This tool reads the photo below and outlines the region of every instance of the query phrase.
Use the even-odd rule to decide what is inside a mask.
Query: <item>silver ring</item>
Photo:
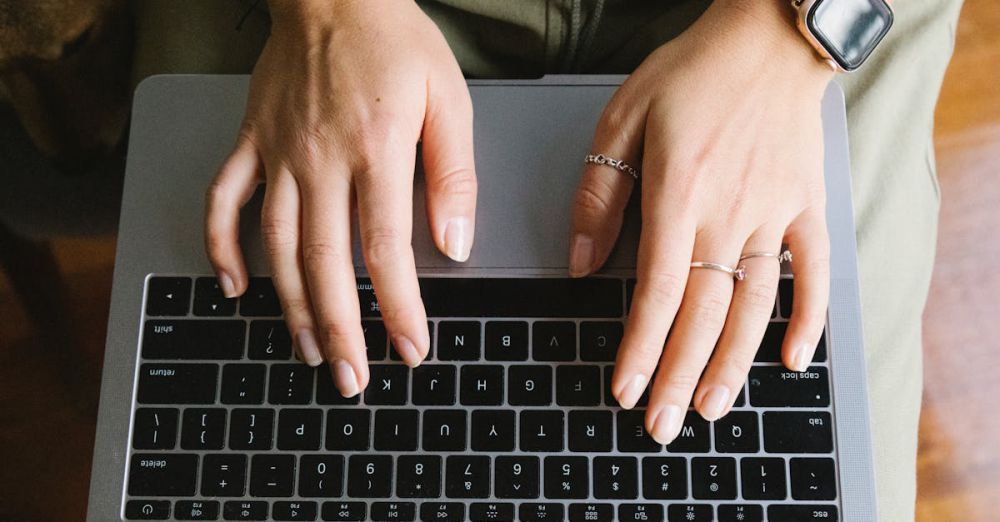
[[[623,161],[609,157],[603,154],[588,154],[584,159],[585,164],[607,165],[619,171],[629,175],[634,179],[638,180],[639,176],[639,171]]]
[[[746,276],[745,267],[741,265],[740,267],[734,268],[720,264],[708,262],[701,262],[697,261],[690,264],[690,268],[702,268],[715,270],[727,273],[737,280],[744,280]]]
[[[787,249],[779,253],[767,252],[761,251],[751,252],[743,255],[738,259],[741,261],[751,258],[758,257],[772,257],[777,259],[779,263],[790,262],[792,261],[792,253]]]

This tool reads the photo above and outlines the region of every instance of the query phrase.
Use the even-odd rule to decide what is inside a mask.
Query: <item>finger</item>
[[[439,250],[455,261],[464,262],[470,255],[474,234],[477,185],[473,152],[473,117],[472,104],[466,84],[459,75],[458,80],[442,87],[429,89],[423,132],[422,154],[425,174],[427,210],[432,235]],[[406,191],[408,201],[412,196]]]
[[[412,194],[413,150],[409,153],[389,152],[383,157],[393,159],[372,171],[358,177],[357,190],[360,235],[366,265],[378,299],[380,312],[393,345],[405,363],[412,368],[418,366],[428,353],[430,343],[426,317],[420,294],[411,242],[412,214]]]
[[[733,276],[725,272],[704,268],[691,268],[681,307],[660,361],[656,379],[652,387],[646,417],[646,427],[651,436],[660,443],[667,444],[675,438],[680,430],[695,387],[715,346],[724,325],[733,294]],[[725,238],[707,238],[703,231],[696,241],[692,261],[710,262],[733,266],[739,255],[739,242]]]
[[[627,173],[618,171],[612,166],[587,163],[575,196],[573,223],[570,242],[569,270],[571,277],[580,277],[588,275],[603,265],[613,248],[621,228],[625,210],[635,182],[632,176]],[[638,167],[644,129],[645,107],[626,107],[620,94],[616,94],[604,111],[596,129],[591,152],[624,162],[633,167]]]
[[[205,228],[205,243],[207,254],[216,274],[225,297],[232,298],[240,295],[245,291],[248,281],[248,277],[238,239],[239,229],[240,209],[252,196],[261,179],[261,167],[258,153],[252,141],[241,134],[234,149],[223,164],[208,190],[206,195]]]
[[[345,173],[325,173],[321,176],[314,176],[301,184],[303,236],[301,251],[309,293],[322,348],[331,367],[334,382],[341,394],[350,397],[357,394],[367,386],[369,376],[357,292],[356,280],[351,251],[351,197],[350,176]]]
[[[814,208],[806,211],[793,221],[786,234],[786,240],[793,255],[792,269],[794,276],[793,292],[794,296],[792,313],[782,348],[783,360],[788,368],[797,371],[806,371],[811,362],[825,326],[829,292],[830,277],[829,254],[830,248],[824,210],[820,208]]]
[[[779,261],[773,257],[752,257],[741,262],[746,274],[744,280],[735,282],[735,287],[727,318],[716,348],[702,376],[694,397],[694,406],[704,418],[711,421],[718,419],[728,412],[743,386],[767,326],[774,304],[780,268]],[[742,253],[761,252],[777,253],[781,245],[782,231],[759,229],[746,241]]]
[[[637,280],[633,301],[616,361],[612,382],[613,395],[625,410],[632,408],[644,392],[663,350],[665,339],[679,307],[686,283],[694,238],[694,227],[676,210],[680,207],[665,201],[658,205],[643,201],[643,220],[637,262]],[[644,192],[644,199],[649,198],[653,191]]]
[[[289,172],[277,169],[277,174],[273,175],[266,187],[261,220],[261,232],[271,269],[273,283],[284,313],[285,320],[300,356],[309,366],[317,366],[323,362],[314,331],[314,323],[303,272],[300,254],[300,197],[297,183]]]

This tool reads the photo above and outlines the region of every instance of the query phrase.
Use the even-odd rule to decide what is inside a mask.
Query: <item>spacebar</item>
[[[581,279],[559,278],[471,278],[429,277],[418,280],[427,315],[433,317],[620,317],[623,313],[623,291],[622,280],[613,278],[591,278]],[[379,316],[379,306],[369,279],[358,279],[358,292],[363,315],[367,317]]]

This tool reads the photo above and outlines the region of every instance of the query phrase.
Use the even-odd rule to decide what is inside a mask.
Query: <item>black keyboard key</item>
[[[793,309],[793,279],[787,278],[780,278],[778,286],[778,296],[780,309],[782,317],[789,318]]]
[[[530,452],[557,452],[563,450],[564,419],[565,413],[561,410],[522,410],[520,414],[519,433],[519,450]]]
[[[642,459],[643,487],[643,497],[652,500],[681,500],[687,498],[687,468],[686,459],[682,457],[646,457]]]
[[[766,458],[743,458],[740,463],[742,492],[743,498],[750,500],[782,500],[786,498],[785,460],[781,458]]]
[[[826,412],[796,411],[780,412],[770,411],[763,414],[764,447],[766,452],[773,453],[829,453],[833,451],[833,442],[832,421],[830,413]]]
[[[638,495],[638,465],[635,457],[595,457],[593,461],[594,497],[600,499],[635,499]]]
[[[830,458],[792,458],[789,462],[792,498],[796,500],[834,500],[836,496],[836,473],[834,460]]]
[[[485,359],[493,361],[525,361],[528,357],[528,323],[524,321],[488,321],[485,326]]]
[[[521,503],[518,512],[520,522],[543,522],[560,521],[564,520],[564,505],[557,503]]]
[[[361,322],[365,341],[368,361],[380,361],[385,360],[387,351],[387,334],[384,325],[381,321],[369,320],[365,320]]]
[[[162,500],[130,500],[126,503],[125,510],[125,518],[129,520],[166,520],[170,515],[170,502]]]
[[[614,371],[614,365],[608,365],[604,367],[604,387],[605,404],[608,406],[620,406],[617,400],[613,395],[612,390],[612,382]],[[651,386],[647,385],[643,393],[637,401],[634,407],[646,407],[648,403]],[[653,382],[652,378],[649,383]]]
[[[610,452],[612,448],[613,413],[608,410],[574,410],[569,412],[568,419],[568,433],[567,437],[570,450],[576,452]]]
[[[764,514],[763,507],[759,505],[739,504],[726,504],[718,506],[718,522],[764,522]]]
[[[370,516],[372,521],[378,522],[387,521],[414,521],[416,509],[414,503],[408,502],[374,502],[371,506]]]
[[[171,449],[175,446],[178,426],[178,410],[174,408],[138,408],[135,413],[133,433],[133,448],[142,450],[157,449]]]
[[[685,415],[685,419],[681,429],[676,438],[671,443],[666,446],[667,451],[674,453],[701,453],[708,452],[710,448],[709,429],[709,423],[696,412],[690,411]]]
[[[698,522],[714,522],[712,505],[706,504],[670,504],[667,509],[667,519],[671,521]]]
[[[603,321],[599,322],[585,321],[580,324],[580,359],[584,361],[615,362],[617,353],[623,334],[623,323],[619,321]]]
[[[556,371],[556,401],[559,406],[598,406],[601,401],[601,372],[598,366],[559,365]]]
[[[259,454],[253,456],[251,460],[250,487],[250,495],[257,497],[287,497],[293,495],[293,489],[295,466],[295,457],[291,455],[267,455]]]
[[[374,449],[380,451],[413,451],[417,449],[417,436],[419,432],[419,414],[417,410],[411,409],[379,409],[375,411],[374,442]]]
[[[342,494],[343,487],[342,480],[344,468],[344,457],[340,455],[319,454],[304,455],[300,458],[298,474],[298,492],[301,497],[336,497]]]
[[[181,435],[181,448],[189,450],[218,450],[224,448],[224,441],[226,418],[226,411],[220,408],[206,409],[189,408],[184,411]]]
[[[365,403],[371,405],[402,405],[406,403],[407,399],[408,373],[409,369],[401,364],[393,364],[389,365],[370,365],[370,381],[365,391]]]
[[[759,449],[759,433],[757,413],[752,411],[732,411],[720,419],[714,422],[715,448],[718,453],[756,453]]]
[[[268,519],[268,506],[267,502],[261,501],[228,501],[223,504],[223,519],[233,521],[262,521]]]
[[[773,504],[767,507],[768,522],[805,522],[812,521],[837,522],[839,518],[837,506],[831,505],[779,505]]]
[[[441,406],[454,405],[457,397],[456,386],[456,367],[451,365],[429,364],[424,364],[412,370],[412,402],[416,405],[436,405]]]
[[[445,495],[450,498],[487,498],[490,494],[490,458],[485,456],[448,456],[446,462]]]
[[[523,406],[549,406],[552,402],[552,367],[545,365],[533,365],[529,366],[513,365],[508,368],[508,401],[510,405]]]
[[[536,321],[532,326],[532,358],[537,361],[571,361],[576,359],[576,324],[566,321]]]
[[[535,456],[500,456],[495,459],[495,479],[494,494],[497,498],[510,499],[531,499],[538,498],[540,491],[540,465],[539,458]]]
[[[470,515],[469,520],[475,522],[503,521],[508,520],[514,520],[515,507],[513,503],[495,502],[487,503],[475,503],[471,504],[469,513]]]
[[[662,505],[653,503],[644,503],[640,504],[634,503],[619,504],[617,520],[626,521],[661,522],[665,520],[665,517]]]
[[[143,332],[142,355],[144,359],[165,359],[202,360],[241,359],[244,354],[244,348],[246,324],[241,320],[187,320],[160,319],[146,321]]]
[[[465,504],[458,502],[423,502],[420,507],[420,520],[427,522],[448,522],[465,520]]]
[[[279,450],[319,450],[321,442],[322,412],[318,409],[303,409],[288,408],[280,410],[278,422],[277,437],[277,446]]]
[[[475,361],[480,359],[480,323],[476,321],[442,321],[438,323],[437,346],[437,358],[441,361]]]
[[[197,455],[185,454],[149,454],[137,453],[132,455],[130,469],[128,491],[129,496],[194,496],[198,459]]]
[[[830,390],[826,367],[812,367],[804,372],[795,372],[780,366],[754,366],[749,373],[750,404],[755,407],[825,407],[830,405]]]
[[[137,397],[137,402],[141,404],[210,404],[215,402],[215,395],[219,369],[216,364],[161,363],[163,364],[143,364],[140,369]]]
[[[280,316],[282,312],[276,292],[270,279],[259,277],[251,277],[248,282],[248,286],[246,291],[240,299],[240,314],[243,316],[260,316],[275,317]]]
[[[272,509],[272,519],[279,521],[315,521],[317,514],[317,503],[310,501],[278,501],[273,504]]]
[[[583,522],[607,520],[611,520],[614,515],[614,509],[611,504],[579,503],[575,503],[569,505],[569,515],[568,520],[571,522]]]
[[[466,365],[461,368],[460,400],[461,404],[475,406],[492,405],[497,406],[503,404],[504,370],[503,366],[497,365]]]
[[[441,457],[424,455],[417,456],[403,455],[398,458],[396,477],[397,482],[396,489],[396,496],[403,498],[436,498],[440,496],[441,471]]]
[[[325,521],[334,521],[353,522],[362,521],[367,519],[367,510],[365,502],[328,501],[323,503],[321,509],[321,518]]]
[[[266,378],[266,366],[262,364],[226,364],[223,368],[221,395],[220,399],[223,404],[263,404]]]
[[[217,520],[219,515],[220,505],[218,501],[176,501],[174,508],[174,517],[179,520]]]
[[[544,458],[544,489],[545,497],[552,499],[580,499],[587,498],[589,494],[589,472],[588,459],[584,457],[560,457],[552,456]]]
[[[334,405],[338,406],[355,405],[360,404],[360,394],[349,398],[345,398],[336,387],[329,367],[321,366],[316,369],[316,403],[322,405]]]
[[[233,409],[230,414],[230,421],[229,444],[230,449],[260,451],[270,449],[272,445],[274,416],[274,411],[267,409]]]
[[[696,457],[691,459],[692,495],[695,499],[719,500],[724,499],[735,499],[737,495],[736,472],[736,459],[727,457]]]
[[[356,455],[349,456],[347,473],[348,481],[347,493],[350,498],[382,498],[389,497],[391,493],[393,470],[392,456],[386,455]]]
[[[326,442],[326,449],[336,451],[364,451],[370,449],[369,432],[371,417],[371,412],[366,409],[346,409],[334,408],[327,411]]]
[[[284,322],[279,320],[254,320],[250,324],[248,347],[248,358],[258,360],[289,360],[292,355],[292,340]]]
[[[231,316],[235,314],[236,310],[237,298],[226,299],[216,277],[202,277],[195,280],[195,293],[193,307],[194,315],[201,316]]]
[[[782,345],[788,326],[788,322],[771,322],[768,325],[757,353],[755,357],[755,362],[782,362],[781,351]],[[824,333],[821,337],[813,356],[813,362],[822,362],[826,360],[826,342]]]
[[[621,410],[616,413],[617,450],[621,452],[637,452],[654,453],[662,451],[663,446],[654,440],[646,431],[644,426],[645,410]]]
[[[530,317],[595,318],[622,317],[622,279],[597,277],[575,279],[562,277],[524,278],[420,278],[421,295],[428,317]],[[369,300],[366,295],[362,301],[362,314],[368,316],[378,314],[369,312],[365,304]]]
[[[173,277],[153,277],[149,279],[146,301],[146,316],[184,316],[188,313],[191,296],[191,280],[187,278]]]
[[[204,457],[201,474],[201,495],[208,497],[242,497],[245,493],[247,470],[247,456],[239,454],[209,454]]]
[[[426,410],[423,414],[423,432],[422,443],[424,451],[462,451],[466,449],[466,439],[467,411],[460,409],[450,410]]]
[[[316,370],[303,364],[274,364],[270,366],[268,392],[268,403],[273,404],[294,404],[301,405],[310,403],[312,399],[313,385],[313,380]]]
[[[474,410],[471,416],[471,446],[474,451],[511,452],[515,447],[515,410]]]

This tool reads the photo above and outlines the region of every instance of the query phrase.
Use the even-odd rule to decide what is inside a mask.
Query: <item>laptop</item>
[[[389,346],[361,257],[355,258],[371,376],[366,392],[346,400],[335,391],[327,368],[312,369],[294,359],[258,236],[259,193],[243,213],[242,236],[252,280],[243,298],[223,300],[202,248],[203,192],[235,140],[249,87],[246,76],[159,76],[143,81],[135,95],[87,520],[532,520],[735,521],[875,520],[876,515],[843,94],[833,83],[822,101],[832,276],[827,330],[808,372],[791,372],[780,365],[779,348],[794,297],[789,273],[783,274],[771,321],[746,385],[731,413],[711,424],[691,410],[676,441],[664,448],[643,432],[643,406],[623,412],[610,395],[609,381],[634,282],[638,221],[631,207],[617,248],[600,274],[581,280],[567,279],[568,235],[573,195],[599,114],[624,77],[552,76],[526,81],[469,81],[475,112],[476,163],[480,186],[475,247],[467,263],[455,264],[437,251],[427,229],[421,175],[416,175],[413,244],[432,336],[432,353],[417,370],[404,367]]]

